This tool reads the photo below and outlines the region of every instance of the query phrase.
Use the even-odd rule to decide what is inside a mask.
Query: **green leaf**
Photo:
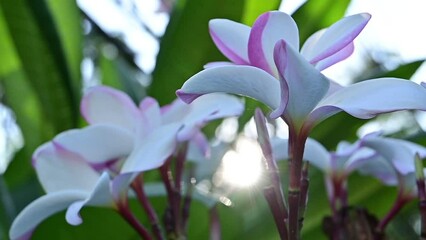
[[[170,21],[160,45],[160,51],[157,58],[157,63],[153,75],[153,80],[148,92],[149,95],[157,99],[161,105],[167,104],[176,98],[175,91],[180,88],[187,79],[203,69],[203,65],[212,61],[216,61],[225,59],[216,48],[211,39],[208,32],[208,20],[215,18],[225,18],[238,21],[241,19],[244,0],[206,0],[202,1],[196,0],[188,0],[181,8],[177,7],[172,14]]]
[[[24,71],[28,80],[35,91],[43,107],[42,111],[53,124],[55,131],[59,131],[70,128],[76,125],[77,121],[77,98],[74,91],[69,68],[68,68],[65,54],[53,19],[46,4],[43,0],[26,1],[24,0],[11,1],[7,0],[1,0],[0,3],[8,28]]]
[[[268,11],[272,10],[276,10],[278,9],[281,2],[281,0],[270,0],[266,1],[252,0],[246,0],[246,3],[244,7],[244,12],[241,23],[251,26],[257,18],[260,15]]]
[[[384,71],[384,69],[380,66],[372,67],[367,73],[360,76],[357,78],[362,80],[365,79],[379,78],[386,77],[393,77],[406,79],[410,79],[419,68],[425,61],[426,60],[418,60],[420,61],[416,61],[409,63],[401,65],[395,69],[390,71]]]
[[[0,61],[0,76],[5,75],[11,72],[16,71],[20,68],[20,65],[19,60],[16,55],[15,49],[11,38],[9,34],[5,20],[2,11],[0,11],[0,54],[1,52]]]
[[[71,79],[74,93],[80,93],[82,85],[81,77],[81,64],[83,56],[83,36],[82,21],[80,11],[75,1],[61,0],[47,0],[48,6],[52,15],[52,19],[56,28],[58,34],[63,47],[63,51],[65,55],[68,69],[69,69]],[[74,94],[78,97],[79,97],[79,94]]]
[[[10,107],[14,111],[18,125],[19,125],[22,131],[25,143],[24,147],[20,150],[14,158],[5,174],[7,182],[11,188],[21,185],[25,182],[28,182],[34,176],[34,172],[31,166],[31,156],[37,146],[54,135],[54,131],[45,115],[42,114],[42,105],[26,79],[23,71],[17,71],[11,73],[6,76],[0,76],[2,87],[4,90],[4,103]]]

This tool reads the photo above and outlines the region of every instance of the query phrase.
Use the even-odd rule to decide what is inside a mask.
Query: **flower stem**
[[[308,173],[309,167],[309,162],[304,162],[302,170],[301,189],[300,201],[299,210],[299,228],[301,229],[303,225],[304,215],[306,208],[308,199],[309,179]]]
[[[394,218],[410,199],[404,196],[401,190],[398,194],[398,196],[394,203],[394,204],[391,209],[387,214],[379,223],[377,227],[377,231],[380,233],[383,233],[388,223]]]
[[[141,173],[138,178],[137,177],[133,183],[132,182],[132,187],[135,192],[138,199],[148,216],[150,222],[152,231],[157,240],[163,240],[164,238],[163,234],[161,230],[159,222],[158,217],[148,198],[145,193],[143,187],[143,177]]]
[[[124,198],[126,199],[122,202],[117,203],[117,209],[121,216],[137,231],[141,238],[147,240],[151,240],[152,238],[147,230],[132,213],[129,208],[128,205],[127,198]]]
[[[194,173],[194,169],[190,167],[189,172],[187,184],[187,190],[185,196],[183,200],[182,213],[181,211],[182,217],[182,228],[185,233],[187,232],[187,227],[190,213],[190,209],[192,201],[193,185]]]
[[[221,238],[221,229],[218,211],[217,209],[217,205],[215,205],[209,210],[210,222],[210,240],[220,240]]]
[[[285,198],[283,193],[282,188],[281,180],[279,174],[279,170],[275,160],[273,156],[272,147],[270,142],[270,138],[267,130],[265,118],[262,111],[257,107],[254,118],[255,119],[258,136],[258,141],[261,147],[264,156],[267,174],[269,178],[269,186],[264,187],[263,193],[267,201],[274,218],[276,226],[280,235],[281,239],[288,239],[287,222],[288,215]]]
[[[274,186],[269,186],[271,187],[266,187],[263,189],[263,193],[268,204],[272,214],[274,218],[275,223],[280,236],[280,240],[287,240],[288,238],[288,231],[286,225],[286,218],[284,213],[281,208],[281,205],[276,194],[278,193],[275,190]]]
[[[176,190],[180,192],[182,188],[182,179],[184,167],[185,162],[188,148],[188,142],[184,142],[178,152],[177,156],[176,156],[175,175],[175,184]]]
[[[421,239],[426,239],[426,192],[424,179],[422,180],[417,180],[418,193],[419,199],[419,208],[421,220],[421,229],[420,233]]]
[[[166,210],[165,217],[165,224],[168,235],[175,234],[175,238],[178,238],[178,236],[181,236],[181,232],[180,213],[179,208],[180,210],[180,192],[176,188],[173,178],[172,172],[170,170],[170,166],[171,158],[169,158],[164,165],[160,167],[160,173],[166,189],[168,198],[169,206]]]
[[[421,221],[421,228],[420,235],[421,239],[426,239],[426,191],[425,180],[423,163],[419,155],[417,153],[415,157],[416,177],[417,191],[418,195],[419,203],[418,202]]]
[[[303,160],[303,156],[305,144],[308,135],[298,134],[295,130],[290,128],[289,139],[289,157],[290,155],[289,164],[289,187],[288,191],[289,207],[289,240],[295,240],[300,239],[299,217],[299,213],[301,197],[300,198],[301,192],[302,168]]]

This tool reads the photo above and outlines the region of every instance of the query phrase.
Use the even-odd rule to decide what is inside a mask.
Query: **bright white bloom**
[[[243,110],[243,104],[237,98],[223,94],[201,98],[191,107],[177,100],[169,106],[161,109],[153,98],[145,98],[138,107],[125,93],[108,87],[99,86],[92,88],[85,94],[81,104],[81,111],[86,120],[90,125],[82,129],[71,130],[61,133],[51,141],[39,147],[33,155],[33,164],[40,182],[47,194],[37,199],[25,208],[14,221],[10,230],[10,239],[27,239],[38,224],[48,217],[57,212],[67,209],[66,218],[68,223],[75,225],[82,223],[79,212],[83,206],[99,206],[115,208],[122,198],[127,197],[127,191],[130,184],[139,173],[160,167],[170,155],[174,154],[178,142],[191,140],[203,147],[203,139],[199,130],[207,121],[221,117],[239,115]]]
[[[204,94],[216,92],[224,92],[242,95],[254,98],[267,105],[273,110],[270,116],[274,118],[282,117],[289,126],[291,131],[307,133],[319,122],[339,112],[344,111],[358,118],[367,119],[382,113],[406,109],[415,109],[426,110],[426,89],[422,86],[406,80],[393,78],[372,79],[351,85],[347,87],[343,87],[328,79],[319,71],[349,56],[352,51],[352,42],[371,17],[367,14],[360,14],[346,17],[329,28],[313,35],[305,44],[300,53],[298,49],[299,44],[297,27],[291,17],[282,12],[268,12],[259,17],[252,28],[233,22],[225,20],[214,20],[211,24],[211,31],[213,38],[221,51],[237,65],[216,66],[202,71],[187,80],[177,94],[181,99],[188,103]]]

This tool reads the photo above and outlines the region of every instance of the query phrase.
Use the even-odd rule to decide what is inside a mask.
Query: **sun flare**
[[[256,141],[246,138],[240,137],[237,141],[235,150],[231,150],[226,153],[223,158],[223,164],[222,179],[227,183],[239,187],[248,187],[253,185],[257,183],[260,178],[262,171],[261,161],[262,159],[262,153],[260,148]]]

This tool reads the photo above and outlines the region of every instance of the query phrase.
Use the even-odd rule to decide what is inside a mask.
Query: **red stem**
[[[186,158],[188,147],[188,142],[184,142],[186,143],[183,143],[176,157],[175,174],[175,182],[176,190],[180,192],[182,188],[182,179],[184,167],[184,165]]]
[[[123,218],[137,231],[141,238],[147,240],[151,240],[152,238],[147,230],[132,213],[129,208],[128,205],[127,199],[122,202],[117,204],[118,211]]]
[[[286,214],[281,208],[281,204],[276,192],[273,186],[269,186],[271,187],[266,187],[263,189],[263,193],[268,204],[272,214],[274,218],[275,223],[280,236],[280,240],[287,240],[288,238],[288,231],[286,225]]]
[[[421,220],[421,231],[420,233],[421,239],[426,239],[426,194],[425,179],[422,177],[421,177],[416,180],[418,193],[419,203],[419,208]]]
[[[160,173],[166,189],[169,205],[169,209],[166,210],[166,220],[169,222],[166,222],[166,227],[167,231],[173,230],[176,235],[179,236],[181,235],[181,231],[180,214],[179,210],[180,208],[180,192],[176,190],[175,184],[173,180],[172,172],[170,170],[170,163],[171,157],[164,165],[160,167]]]
[[[290,128],[289,139],[289,173],[290,177],[288,194],[289,202],[289,240],[296,240],[300,238],[299,217],[300,196],[300,192],[302,172],[303,156],[305,144],[308,135],[302,134],[298,134],[295,130]]]
[[[394,203],[394,204],[391,209],[387,214],[379,223],[377,227],[378,231],[381,233],[383,233],[385,228],[390,221],[394,218],[405,205],[409,200],[408,198],[404,197],[402,192],[400,191],[398,194],[398,196]]]
[[[299,210],[299,225],[300,229],[301,229],[303,225],[304,215],[306,208],[308,199],[309,181],[308,171],[309,169],[309,162],[304,162],[304,164],[302,170],[301,189],[300,201]]]
[[[265,118],[262,111],[257,107],[254,118],[255,119],[258,136],[258,141],[261,147],[264,157],[266,164],[266,170],[270,181],[270,185],[265,187],[263,191],[265,197],[268,203],[270,209],[274,217],[275,223],[280,235],[281,239],[288,239],[287,223],[288,213],[284,196],[278,167],[274,158],[271,144],[269,135],[267,130]]]
[[[217,205],[216,205],[212,207],[209,212],[210,218],[210,240],[221,240],[221,229],[218,211],[217,209]]]
[[[143,179],[141,174],[132,184],[132,187],[134,190],[140,203],[144,209],[147,214],[150,221],[152,230],[157,240],[163,240],[164,238],[159,223],[158,217],[143,189]]]

